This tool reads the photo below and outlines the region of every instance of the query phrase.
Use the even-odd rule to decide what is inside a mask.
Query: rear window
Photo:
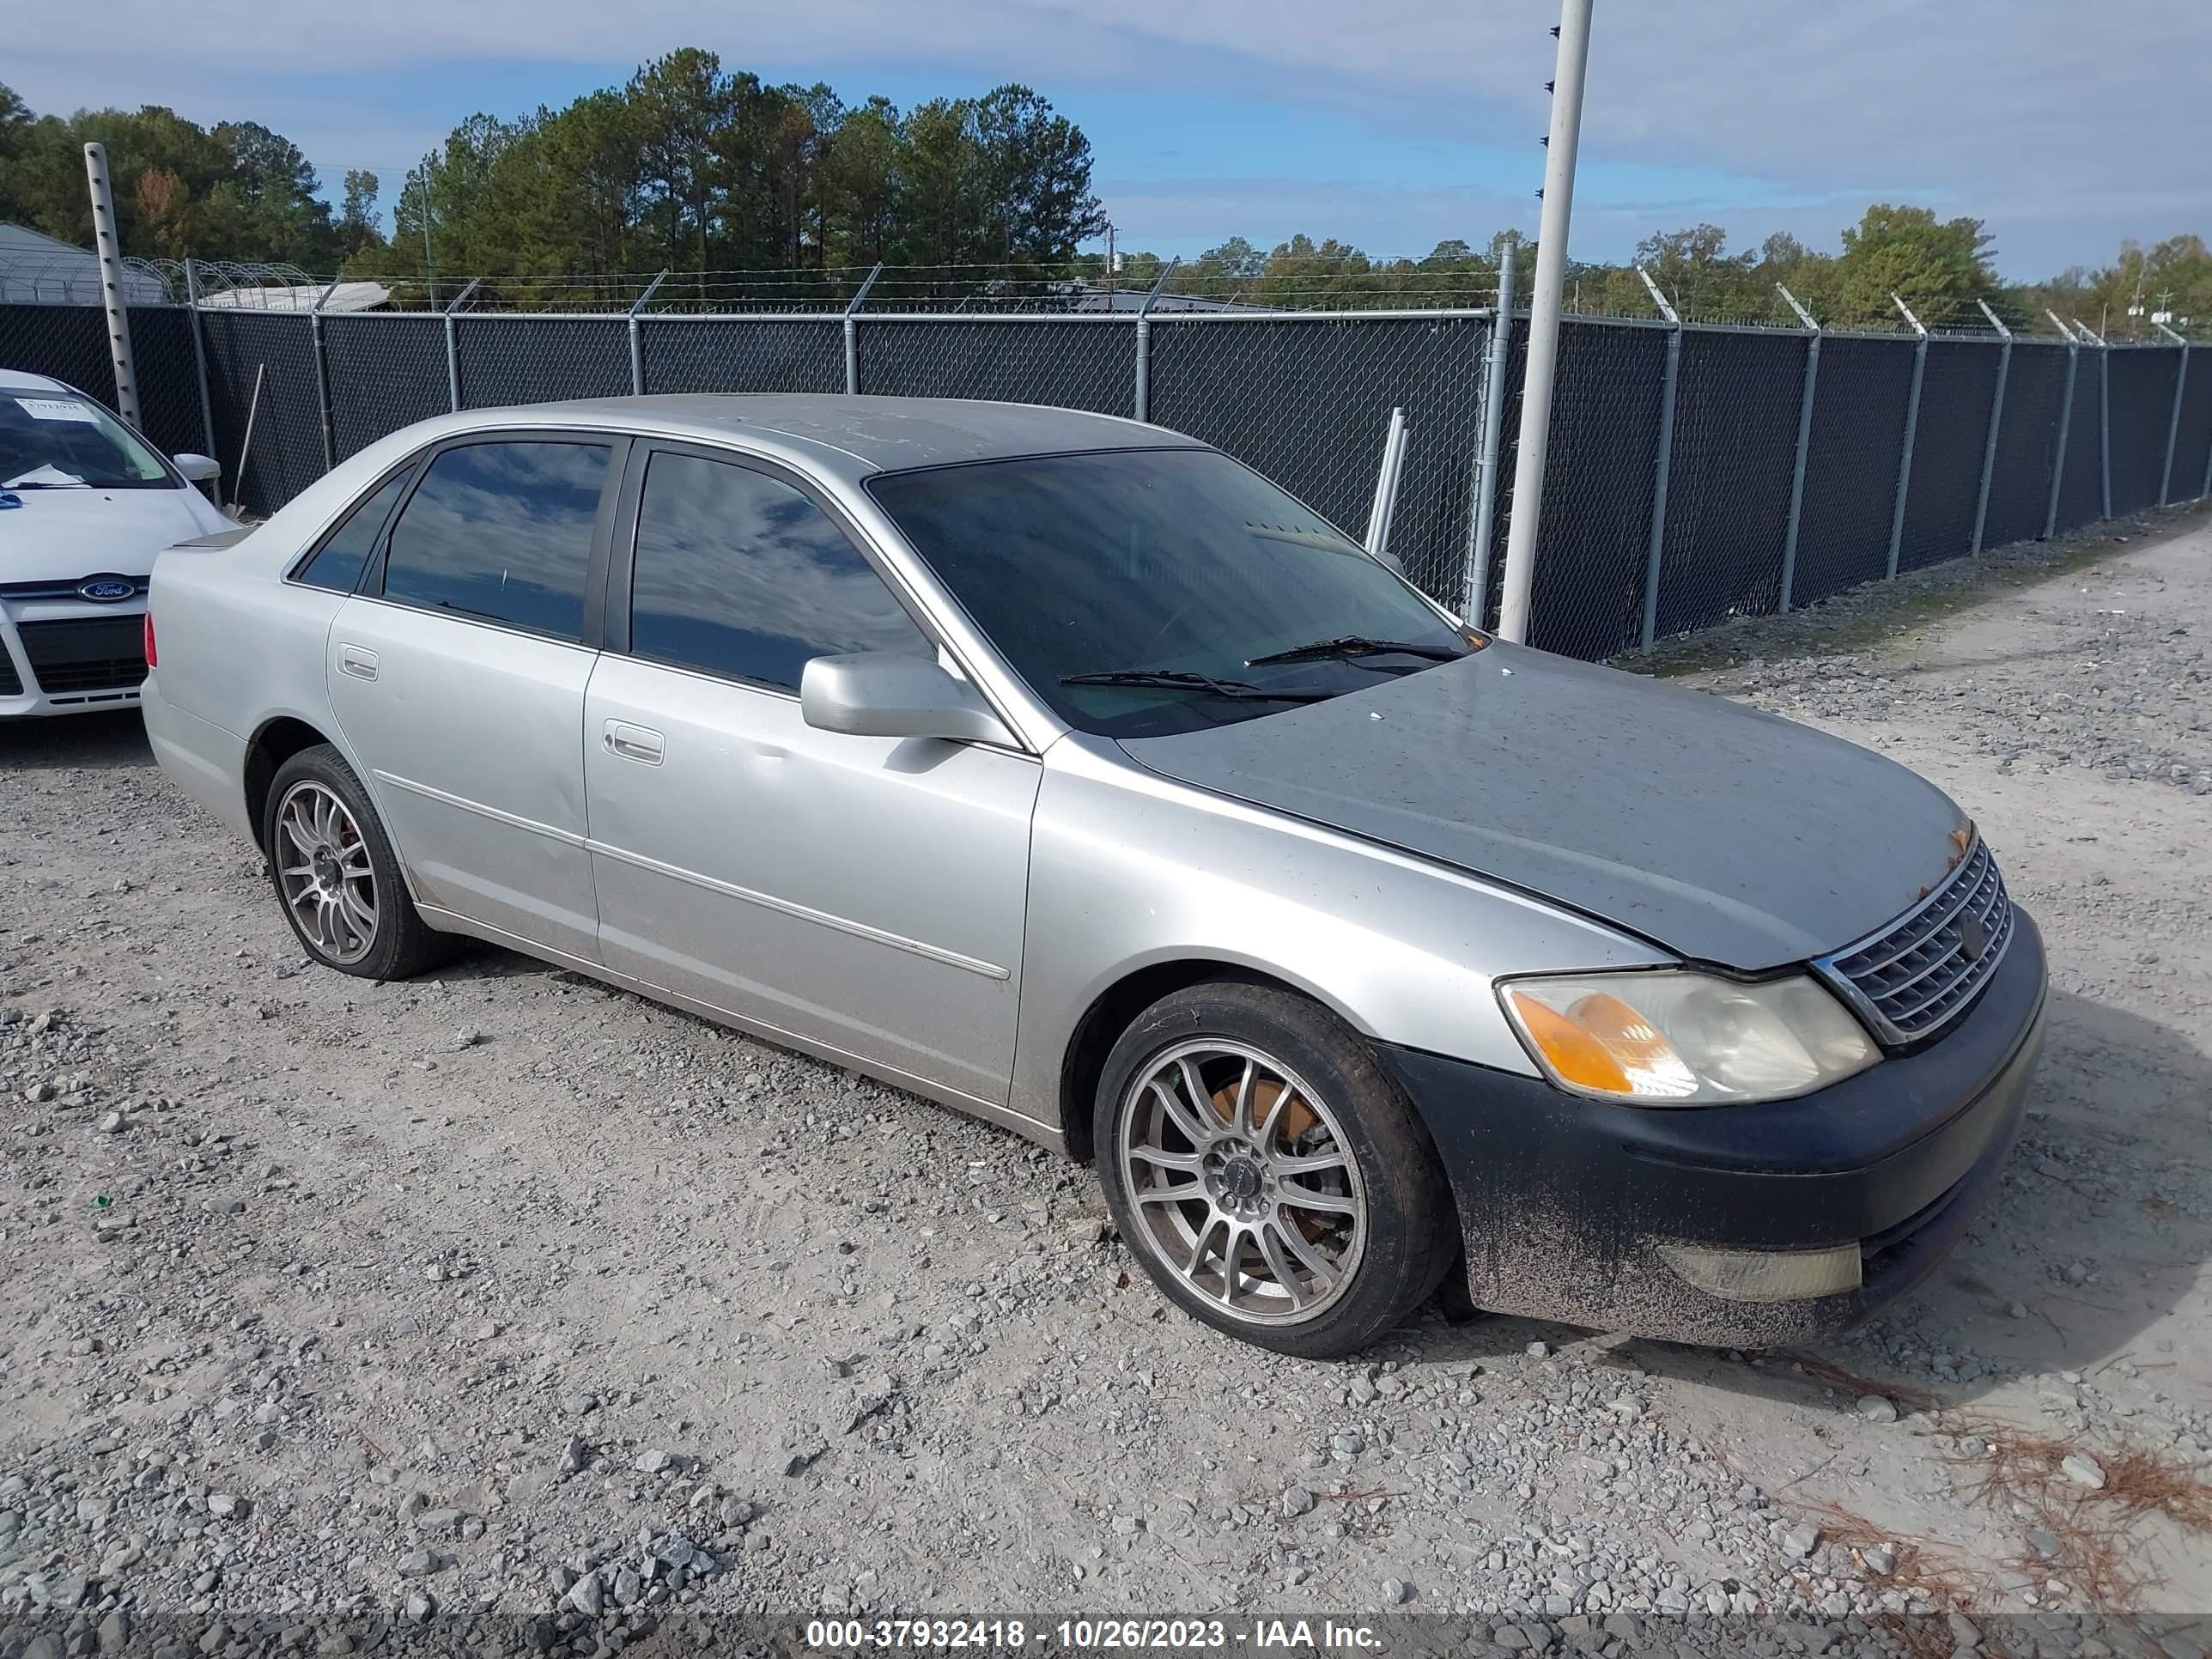
[[[392,508],[404,488],[409,475],[404,470],[355,507],[296,574],[296,580],[306,584],[337,592],[350,592],[356,588],[363,566]]]
[[[581,639],[585,590],[598,507],[608,471],[610,450],[606,445],[526,441],[469,445],[438,454],[392,528],[383,590],[386,598],[483,619],[566,640]]]

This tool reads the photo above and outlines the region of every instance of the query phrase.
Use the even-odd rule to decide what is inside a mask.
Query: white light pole
[[[1511,641],[1525,642],[1545,477],[1571,216],[1593,0],[1562,0],[1551,123],[1526,356],[1525,374],[1511,515],[1501,587],[1500,635]]]

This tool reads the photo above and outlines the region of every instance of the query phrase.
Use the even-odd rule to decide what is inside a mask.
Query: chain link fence
[[[622,307],[569,314],[460,310],[364,313],[148,304],[131,312],[143,426],[165,450],[210,449],[225,468],[225,495],[256,515],[272,512],[338,460],[423,418],[446,411],[591,396],[771,391],[984,398],[1137,416],[1211,442],[1273,478],[1350,536],[1364,533],[1392,410],[1404,410],[1409,434],[1389,550],[1416,582],[1454,606],[1483,585],[1492,623],[1510,515],[1526,331],[1516,322],[1495,355],[1492,311],[1020,311],[647,310]],[[1796,328],[1574,318],[1564,324],[1531,614],[1533,644],[1598,659],[1729,617],[1815,602],[1846,587],[1996,545],[2212,493],[2212,349],[1958,336],[1869,335]],[[0,303],[0,366],[52,374],[111,404],[115,387],[98,306]],[[1497,431],[1483,429],[1492,356],[1503,379]],[[1488,547],[1475,545],[1484,490],[1494,504]]]

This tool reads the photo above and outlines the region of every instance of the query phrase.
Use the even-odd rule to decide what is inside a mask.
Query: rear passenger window
[[[362,568],[393,504],[404,488],[410,473],[404,469],[352,509],[296,575],[298,581],[336,592],[350,592],[355,589]]]
[[[596,515],[611,454],[607,446],[534,441],[471,445],[440,453],[400,514],[392,533],[383,589],[386,598],[480,617],[566,640],[581,638],[586,580]]]
[[[665,452],[651,456],[643,485],[636,538],[631,604],[631,650],[636,656],[794,690],[805,662],[816,656],[878,650],[930,651],[927,639],[844,532],[803,494],[775,478],[738,465]]]

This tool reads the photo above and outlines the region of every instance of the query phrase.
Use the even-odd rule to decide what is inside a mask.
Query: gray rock
[[[1394,1606],[1402,1605],[1411,1598],[1413,1591],[1405,1582],[1394,1577],[1384,1580],[1382,1586],[1382,1592],[1386,1605]]]
[[[599,1572],[596,1570],[584,1573],[570,1589],[563,1599],[563,1603],[586,1617],[596,1620],[601,1616],[605,1602],[605,1588]]]
[[[2065,1455],[2060,1465],[2061,1473],[2070,1481],[2077,1486],[2094,1490],[2102,1489],[2106,1485],[2106,1474],[2100,1463],[2087,1453],[2076,1451]]]
[[[208,1513],[217,1519],[244,1519],[251,1510],[246,1500],[235,1495],[224,1492],[210,1492],[206,1500]]]
[[[1282,1511],[1286,1516],[1297,1517],[1310,1513],[1316,1508],[1316,1499],[1312,1492],[1302,1487],[1294,1486],[1283,1492],[1280,1502]]]
[[[439,1570],[439,1559],[434,1553],[426,1549],[418,1549],[403,1557],[398,1565],[397,1571],[403,1578],[413,1578],[430,1576]]]
[[[613,1599],[618,1606],[626,1607],[635,1605],[643,1594],[644,1586],[639,1574],[626,1565],[619,1570],[615,1577],[611,1592]]]
[[[562,1410],[571,1416],[583,1416],[597,1409],[599,1404],[595,1395],[582,1392],[572,1392],[563,1395],[561,1401]]]
[[[1895,1423],[1899,1419],[1899,1413],[1895,1402],[1885,1395],[1869,1395],[1860,1398],[1856,1403],[1859,1414],[1868,1421],[1881,1424]]]
[[[633,1467],[636,1471],[647,1474],[656,1474],[665,1470],[671,1463],[670,1454],[658,1449],[643,1450],[636,1455]]]
[[[118,1654],[128,1643],[131,1629],[130,1615],[126,1609],[118,1607],[111,1610],[102,1620],[97,1628],[96,1638],[100,1650],[104,1654]]]
[[[1819,1529],[1810,1523],[1802,1523],[1786,1530],[1780,1540],[1780,1547],[1785,1554],[1794,1559],[1802,1559],[1811,1555],[1819,1544],[1820,1536]]]
[[[404,1616],[409,1623],[419,1626],[428,1624],[437,1612],[437,1603],[427,1591],[418,1589],[410,1591],[405,1599],[404,1608]]]
[[[2057,1535],[2045,1528],[2035,1528],[2029,1529],[2026,1534],[2026,1540],[2029,1547],[2038,1558],[2046,1561],[2057,1559],[2063,1547]]]
[[[1869,1571],[1880,1576],[1887,1576],[1895,1570],[1897,1560],[1896,1551],[1888,1544],[1880,1544],[1865,1550],[1862,1558]]]

